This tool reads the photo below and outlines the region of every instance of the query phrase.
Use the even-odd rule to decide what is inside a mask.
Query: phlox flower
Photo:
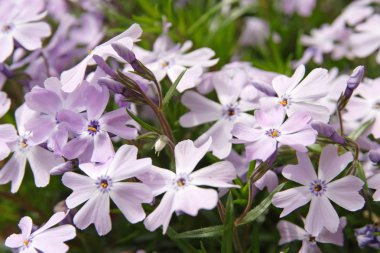
[[[69,128],[75,129],[76,137],[72,139],[64,146],[62,151],[64,156],[69,159],[72,159],[80,157],[83,161],[104,162],[108,160],[114,153],[113,145],[109,133],[119,136],[125,139],[134,139],[137,135],[137,129],[126,125],[128,122],[132,121],[124,108],[120,108],[110,112],[104,113],[109,100],[109,92],[106,87],[94,84],[87,87],[84,94],[87,96],[86,103],[86,117],[81,116],[79,120],[71,114],[66,114],[66,122],[71,122],[74,124]]]
[[[360,24],[355,27],[355,33],[350,36],[350,41],[352,45],[352,50],[355,56],[362,58],[366,57],[376,51],[380,48],[380,32],[378,28],[380,24],[380,14],[375,14],[370,17],[363,23]],[[380,64],[380,51],[378,51],[376,58],[376,62]]]
[[[51,32],[49,25],[45,22],[35,22],[42,19],[46,16],[47,12],[42,12],[44,7],[43,1],[36,1],[32,4],[26,2],[28,1],[16,1],[0,0],[0,43],[1,47],[0,54],[0,63],[5,61],[12,53],[14,49],[14,39],[23,47],[28,50],[32,51],[42,47],[42,38],[50,36]]]
[[[316,0],[281,0],[281,5],[283,12],[289,15],[294,13],[295,12],[296,12],[301,16],[307,17],[311,15],[314,8],[315,8],[316,4]]]
[[[215,65],[218,61],[218,59],[212,59],[216,53],[209,48],[200,48],[190,52],[188,52],[192,46],[192,41],[186,41],[182,46],[179,44],[174,44],[170,39],[166,33],[157,38],[153,46],[153,51],[148,51],[136,46],[134,49],[137,58],[153,72],[157,80],[160,81],[166,77],[167,75],[173,83],[185,69],[187,69],[183,79],[177,86],[177,90],[181,92],[185,90],[196,86],[198,80],[203,72],[203,68],[209,67]]]
[[[359,95],[361,96],[352,96],[346,107],[347,111],[343,116],[344,120],[348,122],[354,122],[358,125],[366,121],[374,118],[375,120],[369,131],[369,132],[373,134],[375,138],[380,138],[380,98],[379,94],[380,90],[380,78],[370,80],[372,79],[365,79],[361,85],[355,91],[357,92],[353,94]]]
[[[309,211],[305,223],[305,228],[310,234],[317,235],[325,227],[329,232],[334,233],[338,230],[339,224],[339,218],[337,213],[331,203],[330,200],[347,210],[354,211],[361,209],[365,203],[364,199],[359,193],[364,183],[358,178],[351,175],[332,181],[337,176],[343,171],[353,158],[351,153],[347,152],[339,157],[336,146],[328,145],[322,151],[319,162],[318,176],[317,175],[309,158],[306,153],[297,153],[298,165],[288,165],[283,169],[282,173],[284,177],[303,185],[301,186],[289,189],[275,194],[272,200],[273,205],[284,209],[279,217],[283,217],[311,201]]]
[[[92,50],[89,51],[89,53],[82,61],[72,68],[63,72],[60,77],[60,79],[63,85],[62,87],[63,91],[67,92],[71,92],[75,90],[82,82],[84,78],[86,69],[88,65],[94,65],[95,61],[93,60],[93,56],[97,55],[105,59],[110,56],[115,58],[122,62],[124,62],[117,54],[110,44],[115,43],[119,43],[131,49],[135,41],[141,36],[142,32],[141,27],[137,24],[133,24],[132,26],[122,33],[113,38],[106,42],[97,46]]]
[[[75,228],[71,225],[60,225],[53,228],[52,227],[63,221],[66,216],[65,212],[58,212],[53,215],[44,225],[34,231],[33,227],[33,223],[31,218],[27,216],[21,219],[18,225],[21,230],[21,234],[13,234],[7,238],[5,242],[5,246],[16,250],[20,253],[35,253],[39,252],[48,253],[63,253],[68,252],[69,248],[64,242],[75,238],[76,234]]]
[[[40,114],[32,118],[26,123],[25,128],[29,131],[33,132],[33,140],[38,143],[47,142],[48,147],[58,155],[62,155],[62,149],[68,140],[69,131],[80,131],[75,127],[81,122],[82,118],[78,113],[85,110],[85,100],[83,97],[85,93],[87,85],[82,85],[81,88],[71,93],[66,93],[62,91],[62,85],[57,77],[52,77],[45,80],[44,87],[36,86],[29,92],[25,96],[25,104],[31,109],[39,113]]]
[[[8,145],[8,143],[10,143],[16,140],[17,140],[17,133],[13,125],[11,124],[0,124],[0,160],[4,159],[8,156],[11,151]],[[10,106],[10,100],[5,92],[0,92],[0,118],[9,110]]]
[[[34,175],[35,185],[38,187],[44,187],[49,183],[50,177],[49,171],[59,164],[64,162],[62,158],[57,157],[51,152],[43,148],[37,143],[33,141],[33,132],[27,131],[25,128],[25,124],[32,118],[37,116],[36,112],[32,111],[24,104],[16,110],[16,121],[19,137],[12,142],[9,142],[8,145],[13,152],[14,152],[12,156],[4,166],[0,172],[0,184],[5,184],[11,181],[11,192],[14,193],[18,191],[24,176],[26,163],[28,161]]]
[[[110,198],[113,201],[130,223],[137,223],[145,218],[145,212],[141,205],[143,203],[150,203],[153,197],[151,189],[142,183],[134,182],[122,182],[128,179],[136,176],[147,171],[151,168],[151,158],[137,159],[138,148],[128,145],[124,145],[119,148],[114,157],[109,159],[106,163],[102,164],[84,163],[78,166],[86,175],[82,175],[74,172],[66,172],[63,176],[62,181],[64,185],[73,190],[71,194],[66,200],[66,204],[68,208],[74,208],[86,202],[74,217],[74,224],[80,229],[84,229],[93,223],[99,235],[105,235],[111,231],[110,204]]]
[[[334,233],[329,232],[327,229],[323,228],[319,233],[315,234],[310,233],[306,230],[288,221],[282,220],[278,223],[277,228],[280,234],[281,238],[278,244],[282,245],[296,240],[302,241],[302,246],[298,253],[322,253],[317,244],[318,243],[329,243],[334,244],[339,246],[343,246],[344,242],[344,237],[343,230],[345,227],[347,222],[345,217],[341,217],[339,221],[339,226],[336,232]]]
[[[318,120],[327,123],[329,119],[329,113],[328,108],[319,104],[321,103],[317,101],[329,93],[328,82],[328,72],[326,69],[318,68],[312,71],[303,79],[305,72],[305,67],[301,64],[295,71],[292,77],[289,77],[282,75],[275,77],[272,82],[273,87],[277,94],[277,97],[264,97],[260,99],[260,104],[261,108],[270,108],[278,104],[282,106],[288,116],[292,116],[297,112],[307,112],[311,116],[313,120]]]
[[[254,104],[250,102],[242,100],[239,97],[244,86],[245,82],[244,75],[239,75],[239,73],[232,76],[225,72],[220,72],[216,78],[219,80],[219,84],[214,86],[220,103],[217,103],[193,91],[188,91],[182,96],[181,101],[191,111],[180,117],[179,123],[184,127],[192,127],[211,122],[215,122],[215,124],[199,137],[195,142],[196,145],[200,145],[212,137],[213,142],[211,146],[211,150],[216,157],[222,159],[228,156],[231,151],[232,144],[231,143],[232,136],[231,131],[236,123],[241,122],[249,124],[253,123],[253,116],[245,112],[255,109]]]
[[[175,155],[176,171],[175,173],[167,169],[158,168],[153,166],[151,170],[144,174],[137,177],[151,188],[155,196],[165,193],[156,209],[145,219],[144,223],[147,229],[152,231],[163,225],[163,234],[167,231],[173,212],[182,212],[195,217],[200,209],[212,209],[216,207],[218,199],[218,192],[213,189],[203,188],[199,186],[207,186],[224,188],[235,187],[231,182],[236,177],[236,173],[235,169],[231,163],[226,161],[218,162],[206,167],[193,172],[196,166],[208,151],[211,144],[211,138],[208,141],[198,148],[194,146],[194,143],[190,140],[183,141],[177,144],[175,148]]]
[[[259,159],[264,161],[268,158],[275,152],[279,145],[288,145],[300,152],[304,152],[308,151],[305,147],[314,143],[316,139],[317,132],[310,126],[311,118],[307,113],[303,112],[296,113],[291,116],[285,121],[285,113],[281,105],[276,105],[275,107],[269,110],[257,110],[255,113],[255,121],[258,126],[258,128],[241,123],[235,125],[232,131],[233,136],[235,136],[234,143],[246,143],[246,156],[249,161]]]

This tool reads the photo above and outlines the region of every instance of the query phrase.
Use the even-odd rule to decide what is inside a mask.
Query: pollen
[[[27,141],[24,141],[24,140],[20,142],[21,149],[22,147],[23,149],[27,147],[29,145],[25,142]]]
[[[184,186],[186,184],[186,180],[183,178],[181,178],[177,180],[177,185],[180,187]]]
[[[285,107],[286,106],[288,105],[288,99],[283,99],[278,103]]]
[[[266,133],[269,137],[276,138],[280,136],[281,134],[279,130],[275,129],[271,129],[267,131],[266,132]]]
[[[108,182],[105,180],[103,180],[100,185],[103,189],[106,189],[108,186]]]
[[[322,186],[320,184],[316,184],[314,187],[314,191],[316,192],[320,192],[322,190]]]
[[[27,247],[28,247],[30,242],[28,241],[30,240],[24,240],[23,243],[24,246]]]
[[[163,61],[160,63],[161,67],[165,68],[165,67],[169,66],[169,62],[167,61]]]
[[[88,131],[95,133],[97,132],[97,129],[95,127],[89,126],[88,127]]]

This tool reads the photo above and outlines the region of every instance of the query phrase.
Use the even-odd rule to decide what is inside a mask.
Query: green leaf
[[[167,231],[167,234],[172,241],[180,248],[182,252],[189,253],[197,253],[197,250],[188,242],[184,240],[178,239],[176,237],[178,234],[173,228],[169,227]]]
[[[161,131],[147,123],[141,119],[139,118],[130,111],[127,109],[126,109],[128,114],[130,114],[128,115],[143,127],[143,128],[149,131],[159,133],[157,134],[161,134]]]
[[[180,81],[185,73],[187,69],[185,69],[178,77],[175,81],[170,87],[165,96],[163,100],[163,106],[166,106],[174,95],[177,87]]]
[[[373,119],[372,119],[365,122],[357,129],[349,135],[349,138],[353,140],[354,141],[356,141],[369,127],[373,124],[375,120]]]
[[[247,182],[249,182],[251,176],[256,166],[256,160],[254,160],[250,163],[247,175]]]
[[[231,192],[230,192],[227,199],[225,215],[224,220],[224,231],[222,239],[221,252],[224,253],[232,253],[233,251],[233,246],[234,226],[234,211],[233,200]]]
[[[177,234],[174,238],[177,239],[181,239],[200,238],[205,238],[218,237],[223,235],[223,230],[224,226],[222,225],[217,225],[219,226],[214,226],[188,231],[181,233]]]
[[[274,194],[278,192],[284,187],[285,183],[282,183],[275,188],[262,202],[253,209],[247,213],[245,217],[240,221],[239,226],[242,225],[252,222],[258,218],[259,216],[263,214],[265,210],[269,207]]]

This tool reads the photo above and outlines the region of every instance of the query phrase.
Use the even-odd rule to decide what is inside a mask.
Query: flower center
[[[309,188],[310,192],[316,196],[321,196],[326,192],[327,186],[326,182],[323,180],[317,179],[319,180],[316,180],[312,181]]]
[[[89,135],[93,136],[97,134],[99,131],[100,126],[98,121],[96,120],[91,120],[89,124],[88,123],[88,128],[87,130]]]
[[[316,241],[316,237],[315,237],[311,235],[309,237],[309,242],[315,242]]]
[[[22,248],[25,249],[30,247],[28,246],[31,246],[32,241],[29,237],[27,240],[26,238],[23,242],[23,244]]]
[[[31,137],[32,133],[28,131],[29,132],[25,132],[22,136],[20,136],[18,141],[19,145],[19,147],[20,151],[24,151],[23,152],[28,150],[29,148],[28,139]]]
[[[270,129],[266,131],[266,135],[272,138],[276,138],[280,136],[281,134],[282,133],[278,130],[276,129]]]
[[[223,111],[223,114],[227,119],[232,120],[236,118],[240,113],[240,109],[238,108],[238,104],[236,103],[237,104],[232,104],[225,107]]]
[[[179,178],[177,181],[177,186],[181,187],[185,185],[186,184],[186,180],[183,178]]]
[[[6,34],[13,30],[14,26],[12,23],[7,23],[3,25],[1,29],[1,32]]]
[[[96,183],[98,190],[99,190],[104,193],[107,192],[109,192],[112,186],[112,179],[108,176],[102,176],[97,179]]]
[[[373,105],[373,108],[376,110],[380,110],[380,101],[379,101],[377,102]]]
[[[178,190],[179,189],[181,189],[189,185],[191,180],[191,177],[190,179],[189,175],[181,173],[173,180],[173,187]]]
[[[289,107],[291,103],[291,98],[287,95],[282,95],[278,103],[284,107]]]

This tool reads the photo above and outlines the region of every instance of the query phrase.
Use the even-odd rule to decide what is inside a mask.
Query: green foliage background
[[[190,0],[181,8],[179,1],[167,0],[156,1],[142,0],[129,1],[123,0],[113,0],[104,8],[107,37],[111,37],[124,30],[134,22],[140,23],[144,31],[140,45],[146,48],[151,48],[154,41],[161,32],[163,15],[173,24],[169,34],[175,42],[182,43],[188,39],[194,42],[193,48],[206,47],[212,48],[220,60],[211,70],[218,70],[236,56],[262,69],[291,75],[290,61],[301,58],[304,49],[300,44],[300,36],[304,33],[309,33],[311,29],[319,27],[324,23],[331,23],[351,0],[320,0],[311,17],[305,18],[294,15],[289,17],[279,12],[276,6],[277,0],[259,0],[257,7],[250,6],[240,7],[237,1],[231,1],[231,11],[226,16],[220,11],[227,1],[207,0]],[[162,235],[162,231],[148,232],[142,224],[130,225],[116,208],[112,207],[113,230],[105,237],[99,237],[93,227],[83,231],[77,230],[78,237],[69,243],[71,248],[69,252],[78,253],[110,253],[133,252],[141,248],[149,252],[234,252],[232,243],[234,234],[228,221],[239,215],[243,210],[247,201],[247,190],[243,184],[241,190],[232,190],[228,200],[226,195],[222,200],[226,209],[226,223],[222,232],[210,233],[215,237],[199,239],[177,239],[176,234],[191,230],[222,225],[217,209],[210,211],[201,211],[196,218],[184,215],[173,217],[168,235]],[[11,194],[9,185],[0,185],[0,252],[9,252],[2,243],[9,234],[18,232],[17,223],[22,216],[31,216],[36,224],[41,224],[52,215],[54,206],[69,195],[70,191],[61,184],[59,176],[51,177],[51,183],[45,188],[35,188],[31,172],[28,168],[20,191],[16,194]],[[277,252],[281,249],[278,245],[279,235],[276,228],[280,210],[270,206],[254,221],[238,228],[237,235],[244,248],[244,252]],[[269,22],[271,31],[281,35],[281,43],[275,43],[269,40],[263,47],[242,47],[237,43],[243,27],[244,17],[253,16],[262,18]],[[331,245],[319,245],[324,252],[377,252],[369,249],[363,250],[358,248],[353,229],[363,226],[369,222],[361,212],[350,213],[338,207],[338,214],[348,216],[348,225],[345,231],[345,244],[342,248]],[[178,118],[187,111],[180,103],[178,94],[175,95],[165,111],[177,141],[196,138],[207,129],[207,125],[189,129],[179,127]],[[346,60],[334,61],[327,58],[322,66],[326,68],[338,67],[342,71],[350,71],[356,66],[360,64],[367,66],[367,76],[376,78],[379,74],[379,67],[372,58],[352,61]],[[138,142],[141,157],[151,156],[155,165],[165,167],[174,166],[169,153],[163,152],[158,158],[152,149],[154,141]],[[22,103],[22,89],[14,80],[6,84],[6,90],[12,99],[12,111]],[[302,207],[286,219],[301,225],[300,216],[306,214],[308,208]],[[275,164],[279,166],[284,162],[295,161],[294,152],[283,152]],[[257,194],[254,199],[253,208],[269,195],[266,190]],[[281,248],[295,253],[301,247],[300,242],[295,242]],[[209,154],[198,166],[207,165],[218,159]],[[11,112],[1,119],[1,123],[15,121]],[[379,204],[371,203],[373,211],[379,213]],[[164,82],[163,87],[166,92],[170,84]],[[317,66],[311,63],[307,66],[309,70]],[[153,208],[146,205],[146,209],[149,213]],[[290,187],[289,182],[285,187]]]

